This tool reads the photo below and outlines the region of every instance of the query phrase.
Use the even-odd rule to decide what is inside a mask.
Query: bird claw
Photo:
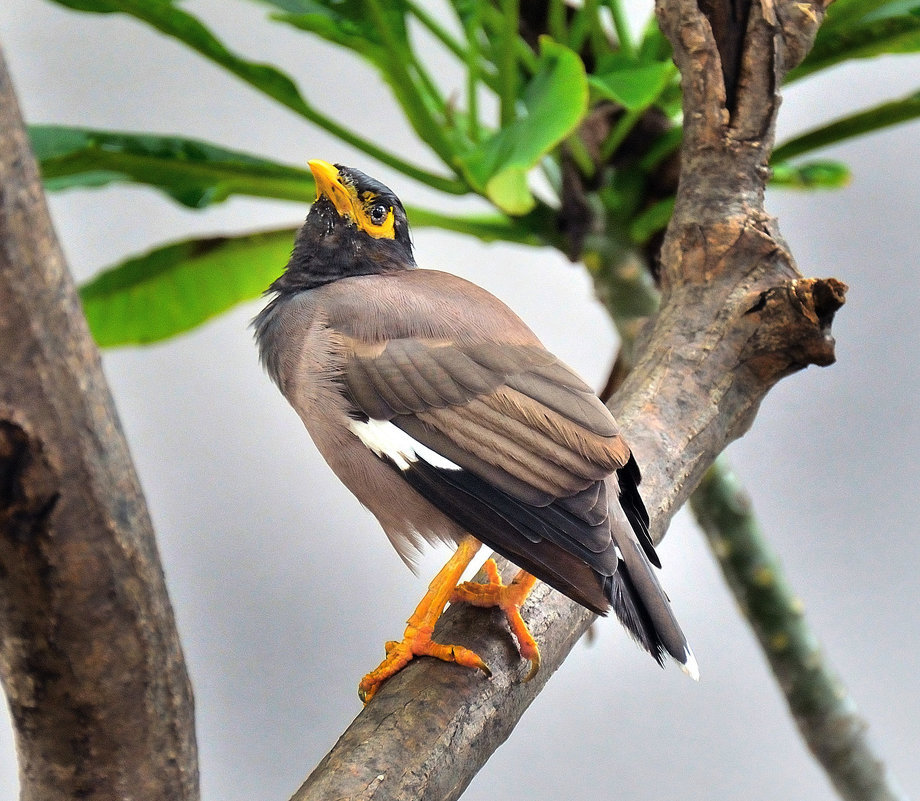
[[[451,596],[451,602],[462,602],[481,607],[499,607],[506,616],[510,629],[517,641],[520,655],[531,662],[530,671],[524,680],[529,681],[536,675],[540,666],[540,656],[537,644],[520,614],[520,609],[536,583],[536,578],[522,570],[509,585],[504,584],[493,559],[488,559],[482,567],[488,579],[487,583],[465,582],[457,586]]]
[[[444,661],[479,670],[490,678],[492,674],[486,663],[473,651],[460,645],[443,645],[432,640],[430,629],[418,629],[410,625],[407,629],[402,641],[390,641],[385,644],[386,657],[377,668],[366,675],[359,684],[358,695],[363,703],[367,704],[386,680],[398,672],[417,656],[430,656]]]

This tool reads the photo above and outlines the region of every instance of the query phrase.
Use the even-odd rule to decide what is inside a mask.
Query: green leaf
[[[886,54],[902,54],[920,51],[920,16],[910,13],[897,16],[873,19],[857,24],[819,30],[814,46],[803,63],[787,75],[786,84],[846,60],[860,58],[868,58]]]
[[[915,11],[920,5],[917,0],[836,0],[827,10],[826,19],[821,27],[834,30],[853,26],[858,23],[908,14]]]
[[[222,201],[234,194],[311,201],[316,190],[310,170],[295,168],[200,141],[178,137],[114,132],[59,126],[33,125],[28,129],[46,186],[50,190],[104,185],[115,182],[129,182],[158,188],[186,206],[199,208]]]
[[[102,347],[157,342],[186,331],[242,301],[257,297],[278,276],[289,257],[296,230],[284,229],[242,236],[191,240],[165,246],[106,270],[79,289],[85,313],[96,342]]]
[[[124,13],[146,22],[161,32],[181,41],[275,99],[302,114],[308,114],[310,110],[293,81],[274,66],[250,62],[229,51],[198,19],[176,6],[173,0],[52,0],[58,4],[82,11],[100,13]]]
[[[656,233],[666,228],[673,212],[675,201],[673,196],[657,202],[638,215],[630,224],[629,233],[633,242],[638,245],[644,245]]]
[[[522,98],[523,106],[516,120],[498,131],[478,146],[460,158],[460,166],[470,183],[506,213],[517,215],[525,214],[534,207],[535,201],[526,186],[526,175],[533,166],[576,129],[587,109],[588,89],[584,66],[579,56],[571,50],[544,37],[541,41],[541,49],[537,72],[525,87]]]
[[[282,0],[270,0],[275,5],[300,7],[292,13],[273,14],[272,18],[293,25],[299,29],[313,33],[326,40],[354,51],[385,71],[389,60],[388,44],[380,27],[376,25],[363,0],[297,0],[293,3]],[[395,37],[400,47],[409,50],[404,4],[390,0],[380,5],[389,31]]]
[[[50,190],[97,187],[117,182],[139,183],[159,189],[188,206],[198,208],[236,194],[311,202],[315,194],[315,185],[310,172],[194,140],[145,134],[118,133],[57,126],[30,126],[34,151],[40,161],[46,188]],[[407,212],[413,227],[433,227],[474,236],[484,241],[505,241],[544,245],[548,221],[534,218],[510,218],[504,215],[451,215],[406,204]]]
[[[280,9],[281,11],[295,14],[300,13],[308,13],[317,4],[312,0],[258,0],[262,3]]]
[[[784,143],[774,151],[773,158],[778,162],[789,160],[804,153],[920,117],[920,90],[918,92],[900,100],[892,101],[835,121],[820,128],[810,131]]]
[[[623,64],[599,74],[588,76],[589,84],[596,94],[603,98],[615,101],[628,110],[637,110],[645,108],[655,102],[675,72],[673,66],[666,62],[655,62],[648,64],[640,64],[633,62],[624,62]]]
[[[320,112],[306,101],[290,78],[273,66],[247,61],[228,50],[198,19],[177,7],[174,0],[52,0],[62,5],[79,10],[101,13],[123,12],[146,22],[163,33],[177,39],[333,135],[384,163],[426,184],[450,193],[463,194],[469,189],[460,181],[433,173],[404,160]]]
[[[197,239],[169,244],[105,270],[80,288],[84,311],[94,338],[101,347],[146,344],[164,340],[190,330],[239,303],[259,296],[280,273],[289,258],[297,230],[288,228],[240,236]],[[485,241],[508,241],[537,246],[547,244],[543,233],[551,229],[542,206],[528,218],[513,220],[499,215],[456,216],[420,209],[409,212],[414,227],[434,227],[475,236]]]
[[[835,189],[843,187],[850,182],[851,174],[849,167],[841,162],[831,161],[815,161],[802,164],[793,165],[783,162],[778,162],[771,165],[772,171],[770,185],[774,187],[800,189]]]

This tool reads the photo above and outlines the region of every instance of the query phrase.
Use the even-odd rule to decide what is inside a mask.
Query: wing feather
[[[459,385],[473,396],[487,393],[502,383],[503,377],[502,373],[477,362],[461,349],[454,347],[441,347],[430,349],[429,354],[443,369],[450,377],[452,381]]]
[[[606,578],[616,570],[617,558],[611,537],[607,485],[608,476],[626,466],[631,456],[610,413],[581,379],[537,344],[459,343],[408,336],[377,345],[364,343],[342,334],[345,356],[345,387],[359,414],[390,421],[418,442],[460,467],[454,471],[419,462],[401,470],[406,480],[428,499],[474,535],[545,580],[599,612]]]
[[[417,405],[412,408],[416,411],[426,408],[439,408],[447,405],[451,402],[438,388],[438,382],[444,383],[444,377],[437,375],[433,375],[431,369],[425,369],[427,364],[426,359],[419,359],[413,362],[412,352],[419,349],[418,343],[413,340],[395,340],[388,347],[389,355],[404,378],[410,384],[416,395]]]
[[[489,431],[466,406],[458,406],[432,410],[418,415],[419,419],[433,426],[460,445],[485,461],[500,467],[510,474],[555,497],[565,497],[586,488],[592,481],[575,474],[556,463],[535,453],[505,433]]]

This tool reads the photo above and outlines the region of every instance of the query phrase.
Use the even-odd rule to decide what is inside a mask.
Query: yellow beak
[[[359,218],[354,205],[354,193],[340,181],[338,169],[333,165],[325,161],[319,160],[312,160],[307,163],[315,179],[317,190],[316,200],[325,195],[333,204],[339,214],[356,222]]]

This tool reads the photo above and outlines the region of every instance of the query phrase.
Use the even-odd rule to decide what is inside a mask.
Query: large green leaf
[[[810,151],[907,121],[920,118],[920,91],[902,99],[892,101],[835,121],[820,128],[810,131],[784,143],[775,149],[774,158],[778,162],[794,158]]]
[[[588,77],[592,90],[599,96],[616,102],[628,110],[640,110],[654,103],[676,71],[671,62],[654,62],[646,64],[623,60],[622,63],[606,65],[604,71]]]
[[[28,128],[46,187],[51,190],[102,185],[114,182],[130,182],[157,187],[187,207],[200,208],[223,200],[233,194],[311,201],[316,188],[310,172],[204,142],[180,137],[115,132],[58,126],[35,125]]]
[[[920,14],[916,9],[910,13],[883,17],[871,17],[857,23],[819,29],[814,46],[803,63],[788,75],[786,81],[788,83],[846,60],[860,58],[867,58],[888,54],[902,54],[920,51]]]
[[[189,207],[199,208],[237,194],[311,202],[316,187],[310,172],[195,140],[146,134],[122,133],[55,126],[30,126],[33,147],[40,162],[46,189],[52,191],[70,188],[96,187],[114,183],[138,183],[158,189]],[[549,222],[536,211],[528,217],[513,219],[501,214],[477,215],[451,215],[406,204],[407,213],[413,227],[433,227],[474,236],[484,241],[505,241],[529,244],[545,244]]]
[[[527,186],[527,173],[544,156],[576,129],[587,109],[588,87],[584,66],[579,56],[569,49],[544,37],[541,42],[538,70],[524,89],[521,112],[515,121],[498,131],[460,159],[460,165],[471,184],[479,191],[483,192],[502,210],[513,215],[525,214],[534,207],[535,201]]]
[[[292,250],[296,228],[284,229],[232,237],[219,237],[189,240],[164,246],[105,270],[80,288],[84,311],[94,337],[101,348],[157,342],[187,331],[241,302],[259,296],[280,273]],[[486,241],[501,240],[543,246],[547,241],[535,231],[548,230],[549,222],[538,209],[526,226],[500,216],[451,217],[419,209],[410,216],[415,227],[436,227],[476,236]]]
[[[293,81],[286,75],[271,65],[255,63],[242,58],[231,52],[195,17],[176,6],[174,0],[52,0],[60,4],[77,10],[99,13],[125,13],[146,22],[164,34],[178,39],[270,96],[301,114],[309,114],[310,110]]]
[[[80,288],[85,313],[94,337],[101,347],[156,342],[186,331],[242,301],[258,296],[281,271],[290,254],[295,233],[294,228],[242,236],[191,240],[166,246],[108,269]]]

